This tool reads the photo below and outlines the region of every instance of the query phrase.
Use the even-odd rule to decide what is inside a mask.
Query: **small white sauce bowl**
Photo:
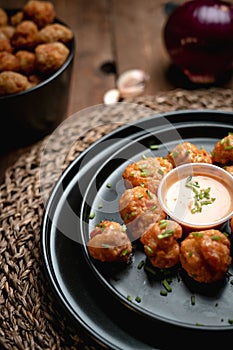
[[[165,175],[161,181],[158,190],[158,199],[163,210],[171,219],[179,223],[184,227],[197,230],[207,229],[217,227],[228,221],[233,215],[233,176],[222,168],[211,164],[201,163],[186,163],[175,168]]]

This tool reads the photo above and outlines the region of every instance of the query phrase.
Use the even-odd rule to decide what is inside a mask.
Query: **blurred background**
[[[178,87],[191,89],[196,87],[191,84],[170,65],[170,60],[164,46],[162,33],[168,14],[174,4],[178,5],[186,2],[181,0],[169,1],[159,0],[52,0],[58,17],[70,25],[74,32],[76,39],[76,53],[74,65],[68,115],[72,114],[83,108],[103,102],[103,96],[106,91],[115,87],[117,77],[124,71],[135,68],[144,70],[150,77],[143,94],[154,94],[160,91],[167,91]],[[23,0],[0,0],[0,6],[7,8],[21,7],[27,2]],[[219,83],[225,87],[233,87],[231,78]]]
[[[75,54],[68,108],[65,118],[87,107],[103,103],[104,94],[109,90],[115,88],[117,79],[121,73],[133,69],[139,69],[145,71],[150,77],[145,86],[143,95],[153,95],[159,92],[165,92],[176,88],[195,89],[201,87],[192,83],[176,68],[172,64],[164,45],[163,34],[164,27],[170,13],[174,7],[187,2],[183,0],[168,1],[160,0],[51,0],[55,7],[57,18],[67,23],[73,30],[76,42]],[[0,8],[22,8],[28,0],[0,0]],[[218,81],[215,85],[232,89],[233,83],[232,75],[227,75],[223,80]],[[230,4],[233,0],[229,0]]]

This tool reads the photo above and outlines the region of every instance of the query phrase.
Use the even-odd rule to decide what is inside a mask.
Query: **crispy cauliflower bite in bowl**
[[[68,105],[72,71],[75,52],[75,39],[71,28],[61,20],[56,17],[55,9],[51,2],[29,0],[21,9],[1,9],[0,14],[0,105],[2,125],[2,130],[7,137],[8,142],[2,140],[1,149],[6,150],[16,147],[25,146],[37,141],[54,130],[66,116]]]

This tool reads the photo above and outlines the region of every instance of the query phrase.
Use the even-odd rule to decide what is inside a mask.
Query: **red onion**
[[[225,1],[211,0],[191,0],[175,8],[169,17],[164,28],[164,41],[167,50],[173,63],[182,70],[189,80],[195,83],[212,83],[219,79],[225,73],[231,70],[233,58],[233,5]]]

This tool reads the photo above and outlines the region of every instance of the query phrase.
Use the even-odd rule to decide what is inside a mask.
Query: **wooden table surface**
[[[117,76],[127,70],[137,68],[144,70],[150,77],[144,92],[145,95],[154,94],[177,88],[192,88],[171,69],[170,62],[164,46],[162,35],[163,29],[167,16],[164,10],[165,4],[169,1],[161,0],[53,0],[57,15],[71,27],[75,35],[76,41],[76,51],[71,86],[69,105],[66,117],[87,107],[102,103],[104,92],[115,87]],[[0,155],[0,179],[4,178],[4,173],[8,166],[14,162],[23,150],[19,149]],[[19,0],[0,0],[0,7],[21,7],[27,1]],[[224,83],[224,87],[233,87],[233,79]],[[108,72],[108,67],[115,67],[115,71]],[[175,0],[177,4],[185,2],[183,0]]]

